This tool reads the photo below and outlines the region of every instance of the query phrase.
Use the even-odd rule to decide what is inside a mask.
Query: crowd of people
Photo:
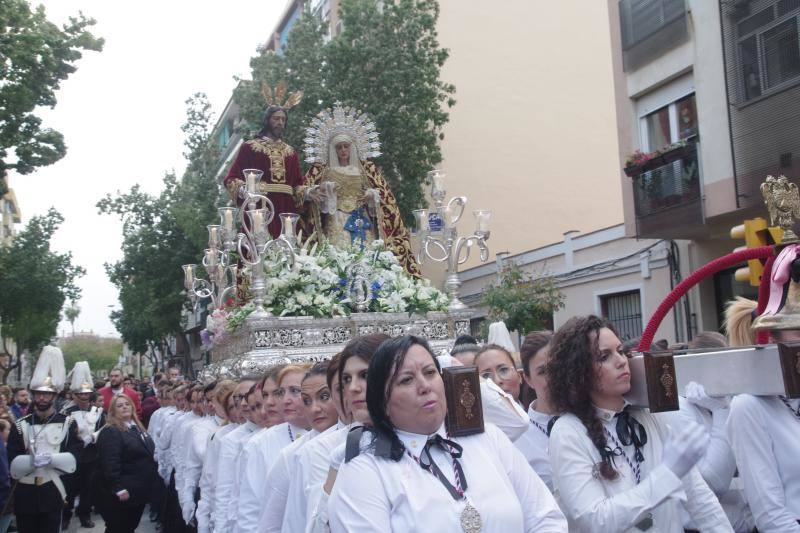
[[[92,511],[101,513],[108,533],[135,532],[149,504],[149,520],[166,533],[431,531],[500,532],[525,531],[625,532],[629,531],[800,532],[800,471],[795,457],[800,427],[800,401],[781,397],[711,398],[697,382],[686,385],[679,412],[654,414],[625,400],[632,384],[629,357],[612,324],[598,316],[572,317],[555,332],[539,331],[526,335],[517,353],[507,344],[479,344],[467,335],[458,339],[450,354],[435,354],[423,337],[374,334],[354,338],[329,361],[273,366],[263,374],[203,383],[183,379],[177,367],[139,383],[114,370],[106,383],[92,383],[88,368],[75,368],[65,394],[50,373],[32,379],[30,391],[13,391],[6,448],[16,486],[11,505],[8,484],[0,486],[0,508],[8,519],[12,508],[19,531],[45,533],[66,529],[74,511],[83,527],[93,527]],[[466,434],[452,431],[443,371],[446,367],[475,366],[484,430]],[[740,301],[729,309],[730,340],[716,333],[701,333],[685,349],[756,343],[749,326],[753,313],[739,311]],[[800,338],[793,331],[772,331],[774,342]]]

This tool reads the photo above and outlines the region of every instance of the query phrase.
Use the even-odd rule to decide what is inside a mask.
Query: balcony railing
[[[641,173],[633,176],[635,211],[637,222],[637,234],[643,237],[676,238],[688,238],[703,225],[700,185],[700,176],[697,143],[691,143],[662,155],[657,159],[649,161]]]

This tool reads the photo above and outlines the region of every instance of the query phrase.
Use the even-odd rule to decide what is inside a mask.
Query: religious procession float
[[[201,371],[200,379],[255,374],[277,364],[318,360],[331,357],[356,336],[379,332],[394,336],[413,334],[426,337],[435,350],[449,349],[457,336],[469,333],[471,312],[458,298],[458,265],[466,261],[471,248],[478,247],[482,262],[488,259],[489,211],[475,210],[476,232],[459,238],[455,227],[465,210],[467,198],[458,196],[445,203],[444,173],[437,170],[429,174],[435,208],[414,211],[419,252],[415,254],[392,191],[372,159],[381,155],[378,131],[366,114],[338,103],[318,114],[306,128],[304,155],[311,168],[302,176],[297,151],[282,140],[288,111],[301,100],[302,93],[287,94],[285,83],[261,89],[268,106],[259,135],[242,144],[223,182],[231,197],[231,205],[219,209],[220,223],[207,226],[209,238],[201,263],[183,265],[184,285],[193,306],[210,300],[207,328],[200,334],[213,362]],[[447,264],[444,293],[421,276],[419,263],[426,259]]]

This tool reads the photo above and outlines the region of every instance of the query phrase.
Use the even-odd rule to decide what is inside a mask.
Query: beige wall
[[[448,174],[448,195],[467,195],[469,214],[458,228],[464,233],[473,230],[472,209],[492,208],[491,259],[497,251],[517,253],[560,240],[567,230],[590,231],[623,222],[619,162],[607,7],[602,1],[564,0],[553,2],[506,0],[501,7],[487,2],[465,2],[461,0],[441,0],[439,35],[441,44],[450,49],[450,57],[443,68],[442,79],[457,86],[456,103],[444,132],[442,169]],[[474,258],[465,267],[478,264]]]

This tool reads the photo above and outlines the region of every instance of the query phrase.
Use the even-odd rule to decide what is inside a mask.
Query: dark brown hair
[[[723,348],[728,346],[726,337],[720,333],[715,331],[703,331],[696,334],[688,344],[688,349],[711,348]]]
[[[524,339],[520,347],[520,354],[521,362],[525,375],[530,377],[530,371],[529,366],[530,362],[540,350],[546,347],[551,341],[553,337],[553,332],[548,330],[534,331],[527,334]]]
[[[389,335],[381,333],[375,333],[357,337],[348,342],[340,354],[340,360],[339,365],[340,371],[338,379],[339,390],[343,390],[342,374],[345,367],[346,361],[352,357],[358,357],[368,364],[380,345],[385,341],[391,338]],[[344,413],[344,395],[341,393],[340,398],[342,410]]]
[[[598,337],[600,329],[607,328],[616,333],[612,324],[606,319],[592,315],[571,318],[560,328],[556,331],[550,345],[550,357],[547,369],[550,398],[555,408],[560,412],[569,412],[576,416],[586,428],[587,434],[601,455],[601,461],[597,466],[600,474],[604,479],[615,480],[619,474],[614,468],[613,453],[608,445],[601,421],[597,415],[590,394],[593,389],[597,375],[597,360],[599,353]]]
[[[478,358],[485,353],[489,351],[495,350],[500,351],[504,353],[508,356],[512,366],[516,369],[516,363],[511,353],[507,349],[502,346],[495,344],[486,344],[478,350],[476,354],[474,359],[473,364],[477,366]]]

